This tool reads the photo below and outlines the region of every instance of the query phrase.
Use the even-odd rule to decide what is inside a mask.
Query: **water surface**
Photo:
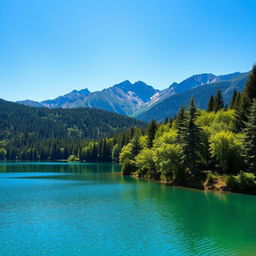
[[[119,174],[119,165],[109,164],[83,164],[11,162],[0,162],[0,256],[40,256],[44,255],[59,256],[69,256],[118,255],[122,256],[131,255],[155,256],[180,255],[256,255],[256,197],[242,194],[210,193],[194,190],[163,185],[153,182],[124,177]]]

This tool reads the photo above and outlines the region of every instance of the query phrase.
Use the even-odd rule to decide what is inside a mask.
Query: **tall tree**
[[[185,128],[185,124],[187,120],[187,118],[185,110],[183,104],[180,108],[179,112],[178,113],[175,118],[175,126],[178,132],[177,141],[179,142],[182,135],[183,131]]]
[[[250,75],[244,89],[244,95],[247,97],[250,102],[250,104],[255,97],[256,99],[256,65],[254,65]]]
[[[240,97],[239,104],[238,103],[235,109],[234,126],[234,131],[236,132],[240,132],[245,128],[245,124],[248,120],[248,116],[250,111],[250,107],[252,102],[256,97],[256,66],[254,66],[249,77],[245,87]]]
[[[209,100],[207,108],[207,112],[212,112],[214,109],[214,97],[212,94]]]
[[[233,110],[236,103],[237,96],[238,94],[236,90],[234,90],[231,101],[230,106],[231,110],[232,108]]]
[[[216,112],[224,108],[224,101],[220,90],[218,89],[216,96],[214,98],[214,105],[213,110]]]
[[[140,139],[138,135],[135,134],[131,141],[131,156],[130,154],[131,159],[133,159],[138,155],[142,148],[140,143]]]
[[[155,139],[155,135],[157,130],[158,125],[157,127],[157,122],[154,120],[152,120],[149,124],[147,130],[147,144],[148,148],[151,148],[153,145],[153,140]]]
[[[197,110],[195,105],[194,98],[192,98],[190,102],[188,116],[186,122],[183,123],[183,126],[181,130],[180,142],[182,149],[182,162],[184,166],[188,167],[192,170],[195,170],[198,166],[198,164],[200,160],[200,156],[202,148],[201,146],[202,136],[201,130],[195,123],[197,115]]]
[[[244,130],[245,135],[244,144],[245,158],[246,162],[248,165],[248,169],[251,173],[252,172],[256,173],[256,99],[254,99],[251,106],[250,111],[248,118],[248,121]]]
[[[172,128],[173,123],[173,119],[174,118],[170,117],[169,122],[169,127]]]

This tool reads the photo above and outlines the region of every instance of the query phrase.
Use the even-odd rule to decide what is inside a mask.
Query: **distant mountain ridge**
[[[182,104],[186,105],[188,101],[188,97],[191,97],[198,92],[204,94],[203,98],[199,97],[195,97],[197,103],[201,108],[205,108],[206,103],[211,95],[215,93],[218,88],[222,90],[225,94],[226,103],[228,103],[234,90],[242,90],[248,77],[249,72],[245,73],[236,72],[230,74],[217,76],[211,73],[206,73],[192,76],[179,83],[174,82],[167,88],[161,91],[141,81],[133,83],[127,80],[101,91],[91,92],[87,89],[75,90],[67,94],[51,100],[46,100],[41,102],[37,102],[28,100],[24,101],[18,101],[17,103],[35,107],[60,108],[74,108],[85,107],[102,109],[120,114],[134,117],[144,121],[148,121],[153,118],[162,121],[165,115],[167,116],[174,115],[177,110],[177,106]],[[179,102],[174,104],[177,98]]]

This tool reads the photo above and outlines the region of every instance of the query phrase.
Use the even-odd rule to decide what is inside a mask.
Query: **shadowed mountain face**
[[[207,104],[209,97],[216,92],[219,87],[224,94],[225,103],[229,103],[234,90],[242,90],[248,77],[248,73],[241,73],[237,72],[235,73],[218,76],[210,73],[191,76],[180,83],[174,83],[164,90],[160,91],[149,85],[141,81],[133,83],[127,80],[101,91],[90,92],[87,88],[79,91],[75,90],[63,96],[60,96],[55,99],[36,102],[28,100],[24,101],[20,101],[17,103],[35,107],[60,108],[74,108],[85,107],[102,109],[124,115],[132,116],[142,120],[148,121],[154,119],[161,121],[167,116],[173,116],[178,110],[181,104],[187,105],[191,96],[195,97],[197,104],[200,108],[205,108]]]

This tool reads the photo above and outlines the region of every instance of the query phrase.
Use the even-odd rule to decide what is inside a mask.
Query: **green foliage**
[[[231,132],[230,132],[223,131],[218,133],[211,136],[210,139],[210,149],[212,157],[216,159],[218,164],[222,170],[226,173],[229,173],[234,172],[242,168],[243,164],[243,160],[241,154],[242,147],[241,138],[239,140],[239,136],[236,135]]]
[[[92,149],[92,145],[88,145],[88,139],[92,140],[96,140],[103,137],[111,136],[118,137],[120,133],[124,133],[123,142],[120,141],[120,145],[123,146],[128,143],[126,132],[124,131],[134,126],[144,127],[145,125],[137,120],[112,113],[96,109],[85,108],[75,109],[58,109],[36,108],[28,107],[18,104],[0,100],[0,142],[6,150],[6,160],[62,160],[66,159],[71,155],[79,156],[83,152],[82,148],[87,147]],[[95,156],[93,160],[111,161],[111,143],[104,141],[100,141],[101,145],[96,144],[99,155],[99,157]],[[87,157],[83,154],[82,160],[88,161]]]
[[[216,184],[216,181],[219,176],[212,173],[213,172],[208,172],[207,175],[206,179],[203,185],[204,187],[205,188],[210,189],[214,189],[214,185]]]
[[[181,147],[180,145],[176,144],[163,143],[160,147],[160,144],[158,147],[154,148],[155,154],[154,159],[157,170],[161,173],[161,178],[168,181],[180,182],[181,178],[182,174],[183,176],[181,161],[182,154]]]
[[[154,152],[153,150],[148,148],[144,148],[136,157],[135,160],[137,169],[137,173],[141,176],[143,176],[148,173],[150,177],[151,176],[155,176],[156,169],[155,168],[155,163],[153,159],[154,157]]]
[[[248,166],[248,171],[250,171],[256,173],[256,99],[254,99],[252,104],[251,106],[250,113],[248,117],[248,121],[244,130],[244,135],[245,133],[244,140],[244,145],[245,159]]]
[[[151,148],[153,145],[153,141],[155,137],[158,126],[156,121],[154,120],[152,120],[149,124],[147,130],[147,144],[148,148]],[[168,123],[168,119],[167,122],[165,123]]]
[[[121,170],[123,175],[129,175],[136,171],[136,168],[135,161],[134,161],[130,159],[124,159],[123,163],[122,161]]]
[[[130,143],[130,155],[131,159],[134,159],[139,153],[142,148],[141,143],[140,145],[140,140],[139,136],[135,135],[132,139]]]
[[[71,162],[74,161],[79,161],[79,158],[74,155],[70,155],[67,160]]]
[[[207,108],[207,112],[212,112],[214,109],[214,97],[212,94],[209,100]]]
[[[213,107],[213,111],[217,112],[218,111],[224,108],[224,101],[220,90],[218,88],[216,96],[214,98]]]
[[[229,175],[225,176],[225,181],[227,186],[231,191],[238,192],[246,192],[255,193],[256,191],[256,183],[255,176],[253,173],[249,173],[241,171],[240,171],[238,175],[234,176],[235,175]]]
[[[201,130],[196,123],[197,111],[195,106],[194,99],[192,98],[190,103],[188,117],[187,117],[178,131],[178,142],[181,146],[182,152],[182,161],[183,165],[193,170],[195,170],[198,166],[200,159],[201,149],[202,151],[201,142]]]
[[[247,82],[244,89],[244,92],[243,92],[245,96],[250,102],[251,103],[256,97],[256,65],[254,65],[252,69],[251,73]]]

